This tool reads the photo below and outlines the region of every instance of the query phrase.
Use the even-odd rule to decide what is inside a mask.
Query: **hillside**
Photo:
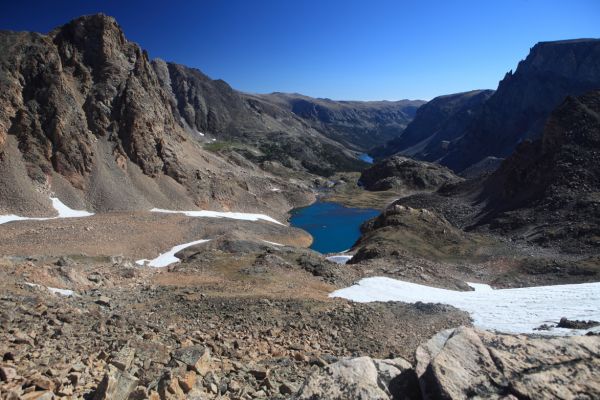
[[[260,95],[255,97],[268,101],[294,113],[326,136],[337,141],[354,150],[366,152],[375,146],[380,145],[399,136],[415,116],[416,111],[426,102],[418,100],[380,101],[339,101],[313,98],[297,94],[274,93],[266,95]]]
[[[462,136],[473,115],[477,113],[494,92],[490,90],[477,90],[468,92],[453,94],[436,97],[418,109],[414,119],[400,136],[375,149],[370,153],[377,158],[384,158],[398,153],[429,161],[435,161],[444,154],[450,142]]]

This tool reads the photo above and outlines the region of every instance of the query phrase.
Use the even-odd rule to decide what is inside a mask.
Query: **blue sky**
[[[485,1],[449,0],[445,1],[357,0],[272,0],[138,1],[90,0],[68,1],[3,1],[0,29],[47,31],[79,15],[102,12],[116,17],[129,39],[139,43],[152,56],[196,67],[214,78],[224,79],[237,89],[257,93],[278,91],[303,93],[310,96],[362,100],[429,99],[438,95],[481,88],[496,88],[498,81],[524,57],[536,42],[541,41],[600,36],[600,0],[534,1],[523,0]]]

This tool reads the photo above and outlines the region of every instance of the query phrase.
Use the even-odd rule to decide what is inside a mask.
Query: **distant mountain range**
[[[535,45],[526,59],[520,62],[515,72],[509,72],[500,83],[496,91],[478,91],[439,97],[431,101],[417,113],[416,117],[401,136],[373,152],[379,158],[398,153],[410,155],[428,161],[436,161],[457,171],[461,171],[489,156],[504,158],[511,154],[518,144],[526,139],[534,139],[540,136],[545,122],[552,111],[569,95],[576,96],[600,87],[600,39],[579,39],[553,42],[542,42]]]

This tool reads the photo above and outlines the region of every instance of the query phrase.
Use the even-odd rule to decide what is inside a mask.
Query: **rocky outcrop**
[[[483,193],[479,196],[478,201],[486,204],[482,217],[475,225],[544,245],[556,244],[566,250],[579,252],[586,249],[590,250],[597,249],[600,232],[600,211],[598,194],[600,190],[600,171],[598,167],[600,160],[600,90],[576,98],[570,97],[551,115],[546,124],[542,138],[536,141],[522,143],[514,154],[506,160],[496,172],[485,181]]]
[[[408,255],[422,257],[429,260],[448,260],[466,256],[475,251],[483,242],[478,236],[463,232],[437,213],[426,209],[417,209],[402,205],[397,202],[388,207],[378,216],[364,223],[361,227],[361,237],[354,246],[356,253],[348,263],[352,264],[371,259],[404,257]]]
[[[457,183],[463,179],[455,175],[452,171],[445,167],[436,164],[399,156],[395,156],[376,163],[376,164],[361,173],[359,182],[368,190],[375,191],[379,191],[393,189],[400,190],[406,193],[428,191],[434,191],[438,189],[443,185],[449,183]]]
[[[505,398],[594,398],[600,395],[600,377],[598,371],[600,364],[600,338],[595,336],[585,336],[541,338],[500,334],[463,327],[441,332],[416,350],[416,371],[424,399]]]
[[[414,119],[398,137],[391,140],[384,145],[376,148],[369,153],[378,158],[388,157],[398,153],[429,161],[434,161],[444,155],[450,142],[462,136],[473,116],[479,112],[483,105],[493,94],[493,90],[475,90],[467,92],[440,96],[433,99],[418,109]]]
[[[600,39],[580,39],[551,42],[542,42],[535,45],[525,60],[520,62],[515,72],[509,72],[499,84],[498,88],[478,113],[474,115],[461,138],[450,144],[446,153],[439,162],[459,172],[487,156],[505,157],[511,154],[520,142],[526,139],[534,139],[540,136],[546,120],[552,111],[564,101],[567,96],[577,96],[594,89],[600,89]]]
[[[326,136],[343,144],[347,147],[359,151],[369,151],[373,146],[381,145],[401,134],[406,126],[412,121],[418,108],[426,102],[417,100],[383,101],[337,101],[329,99],[313,98],[299,94],[277,93],[267,94],[259,97],[294,113]]]
[[[385,360],[373,359],[365,356],[357,358],[341,360],[315,372],[308,377],[300,389],[295,398],[299,400],[312,400],[325,399],[334,400],[353,399],[362,400],[373,399],[382,400],[406,398],[404,391],[407,389],[406,381],[410,381],[410,363],[401,358]]]
[[[487,398],[519,399],[548,398],[595,398],[600,395],[600,384],[598,368],[600,364],[600,336],[583,336],[543,338],[530,336],[501,334],[465,327],[461,327],[440,332],[416,350],[414,368],[404,360],[374,360],[368,357],[346,359],[318,370],[307,378],[297,395],[297,399],[452,399]]]

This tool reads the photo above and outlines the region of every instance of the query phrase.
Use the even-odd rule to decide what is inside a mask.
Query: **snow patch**
[[[60,199],[54,197],[50,197],[53,207],[57,212],[59,216],[53,217],[26,217],[18,216],[13,214],[9,215],[0,215],[0,224],[8,223],[12,221],[35,220],[39,221],[56,219],[63,218],[76,218],[87,217],[95,214],[88,212],[84,210],[76,210],[72,209],[60,201]]]
[[[54,294],[57,294],[68,297],[73,297],[78,296],[74,291],[67,289],[62,289],[50,287],[48,287],[36,284],[27,282],[25,282],[25,284],[32,287],[48,289],[47,290]]]
[[[162,209],[154,208],[150,210],[151,212],[166,213],[172,213],[183,214],[190,217],[198,217],[221,218],[227,218],[232,219],[254,221],[263,220],[275,223],[280,225],[284,225],[276,220],[266,215],[262,214],[251,213],[233,212],[223,212],[203,210],[197,211],[182,211],[168,210]]]
[[[463,292],[426,286],[384,277],[364,278],[353,286],[332,292],[329,297],[339,297],[358,302],[390,301],[440,303],[447,304],[468,312],[471,316],[476,327],[510,333],[529,333],[561,335],[583,334],[588,331],[556,328],[546,331],[533,331],[542,324],[557,323],[562,316],[574,320],[593,320],[600,321],[600,282],[591,283],[494,290],[489,285],[468,283],[475,291]],[[600,327],[594,327],[591,331],[600,331]]]
[[[138,265],[145,265],[147,262],[149,266],[154,267],[165,267],[173,263],[181,261],[179,258],[175,257],[176,253],[188,247],[198,244],[204,243],[209,241],[210,239],[204,240],[199,240],[175,246],[165,253],[161,253],[159,256],[152,260],[144,259],[138,260],[134,262]]]
[[[87,217],[95,214],[88,212],[84,210],[75,210],[70,208],[60,201],[60,199],[53,197],[49,198],[51,199],[53,206],[58,213],[58,217],[53,218],[74,218]]]
[[[326,260],[339,264],[346,264],[351,258],[352,260],[353,255],[332,255],[334,256],[330,256],[326,257]]]
[[[271,188],[270,191],[275,192],[279,192],[282,190],[279,188]]]

